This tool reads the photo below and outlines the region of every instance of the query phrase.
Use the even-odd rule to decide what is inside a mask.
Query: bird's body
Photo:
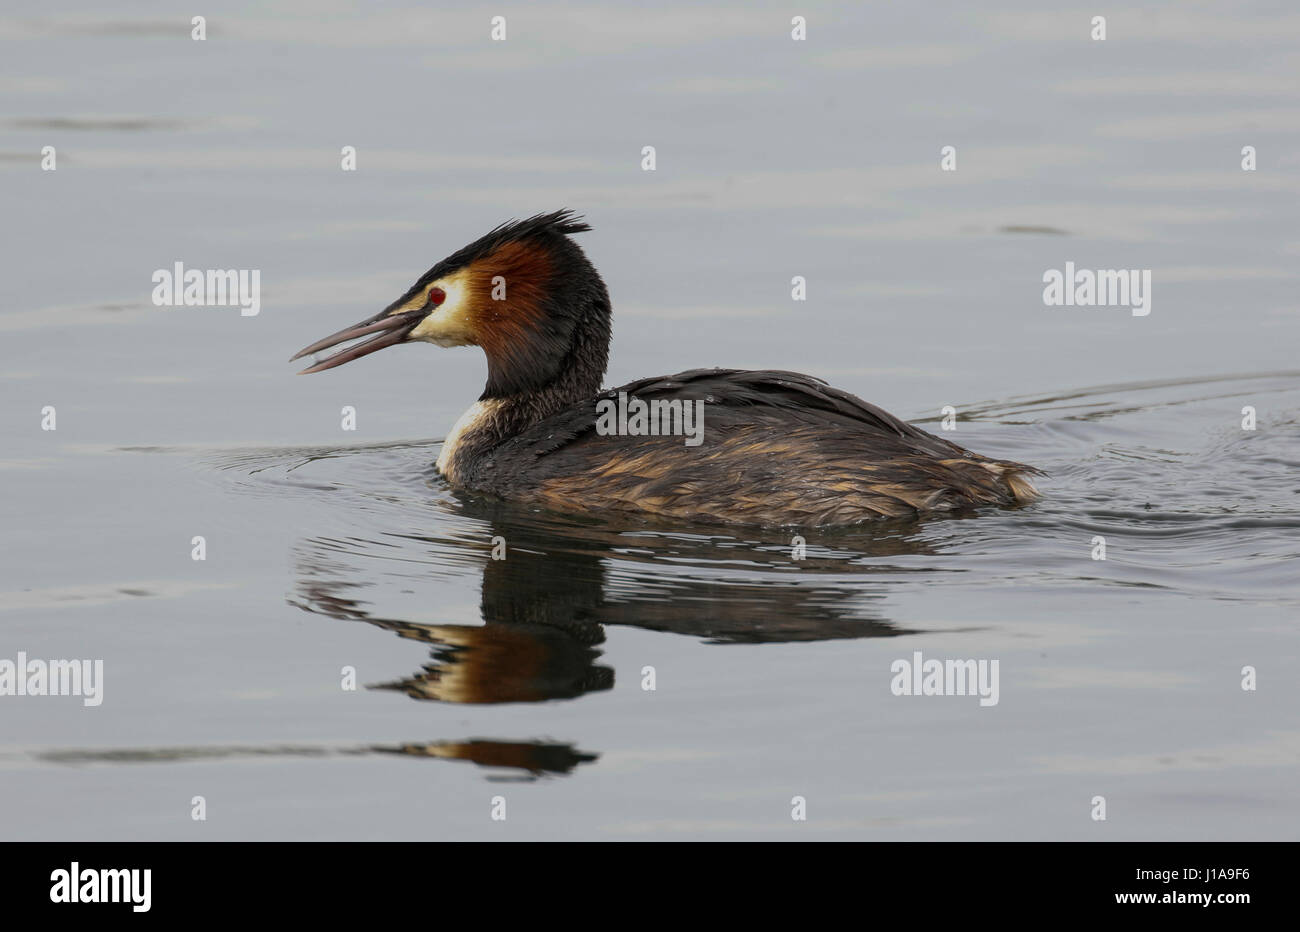
[[[516,432],[502,402],[478,402],[448,438],[437,468],[456,486],[563,511],[648,512],[672,518],[756,525],[824,526],[993,504],[1008,505],[1033,495],[1018,464],[984,458],[901,421],[882,410],[808,376],[790,372],[703,369],[635,382],[566,408]],[[681,434],[599,434],[597,402],[615,402],[620,394],[646,402],[704,402],[700,445],[687,446]]]
[[[674,520],[799,527],[850,525],[879,519],[1025,502],[1036,496],[1027,476],[1038,471],[1022,464],[983,457],[895,418],[886,412],[806,374],[766,370],[697,369],[601,391],[610,334],[610,307],[604,284],[568,234],[588,229],[563,211],[502,227],[431,269],[406,295],[372,319],[312,345],[299,356],[367,333],[380,335],[327,359],[306,371],[331,367],[389,344],[419,339],[444,345],[480,344],[488,355],[489,375],[486,391],[447,436],[436,467],[453,486],[559,511],[650,513]]]

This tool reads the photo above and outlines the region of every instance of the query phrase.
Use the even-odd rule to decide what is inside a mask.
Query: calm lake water
[[[87,709],[77,697],[0,696],[0,838],[13,839],[1287,839],[1300,835],[1300,302],[1300,12],[1291,4],[1140,4],[1108,15],[1106,42],[1089,39],[1091,11],[1047,12],[1025,4],[806,6],[808,40],[792,42],[788,6],[536,5],[507,9],[507,41],[490,41],[489,12],[442,12],[421,4],[206,4],[207,41],[191,41],[189,16],[150,4],[10,4],[0,25],[5,292],[0,314],[1,657],[103,659],[103,705]],[[956,442],[1046,469],[1042,502],[1018,510],[805,535],[807,559],[793,560],[790,533],[548,515],[454,492],[431,470],[443,435],[483,385],[481,353],[406,346],[309,379],[284,360],[304,344],[383,308],[430,265],[503,220],[567,205],[595,227],[580,238],[615,300],[610,384],[703,365],[805,370],[936,431],[945,404],[957,409]],[[262,309],[153,306],[151,275],[174,264],[261,270]],[[1153,270],[1152,309],[1044,306],[1042,275],[1065,266]],[[1000,698],[893,696],[891,663],[923,657],[999,661]],[[340,171],[341,147],[356,146],[358,171]],[[41,171],[41,147],[56,147],[57,171]],[[807,278],[807,301],[790,300],[792,277]],[[940,171],[940,147],[951,145],[958,170]],[[1255,146],[1258,170],[1242,171],[1242,147]]]

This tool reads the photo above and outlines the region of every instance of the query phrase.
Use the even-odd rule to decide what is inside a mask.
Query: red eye
[[[445,300],[446,294],[444,290],[438,287],[430,288],[428,297],[431,305],[438,306]]]

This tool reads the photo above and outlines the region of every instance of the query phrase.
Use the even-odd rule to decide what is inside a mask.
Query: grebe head
[[[422,341],[445,347],[471,345],[483,347],[488,360],[488,380],[482,398],[503,398],[565,382],[568,395],[593,394],[599,389],[606,365],[610,325],[610,305],[604,282],[570,235],[591,228],[567,209],[504,224],[443,260],[419,278],[407,292],[375,316],[311,344],[291,358],[295,359],[362,337],[370,338],[329,356],[299,373],[321,372],[398,343]]]

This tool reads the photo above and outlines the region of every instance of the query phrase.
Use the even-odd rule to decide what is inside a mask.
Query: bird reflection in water
[[[372,747],[372,751],[422,757],[470,761],[481,767],[504,769],[522,774],[508,779],[530,780],[541,776],[570,774],[577,766],[598,760],[598,755],[579,751],[573,745],[548,742],[517,742],[477,739],[462,741],[449,741]],[[500,780],[504,778],[497,776],[488,779]]]
[[[357,592],[376,585],[410,586],[412,578],[404,573],[385,581],[376,567],[393,567],[391,547],[407,551],[397,565],[440,565],[449,545],[463,550],[466,544],[394,532],[368,549],[364,542],[314,538],[304,539],[298,550],[299,584],[291,603],[310,612],[340,619],[364,621],[403,637],[432,645],[430,660],[417,673],[369,688],[402,691],[413,698],[477,704],[571,699],[613,687],[614,669],[599,662],[606,625],[623,625],[690,636],[719,644],[789,643],[916,634],[878,617],[862,605],[883,596],[869,585],[872,567],[837,556],[792,561],[788,538],[759,547],[730,539],[731,559],[717,538],[659,534],[650,529],[625,530],[597,522],[548,524],[518,506],[457,495],[462,514],[484,523],[481,623],[430,624],[376,616]],[[916,534],[897,527],[868,537],[860,533],[842,539],[862,556],[884,557],[928,552],[928,545]],[[488,541],[497,536],[508,543],[505,559],[490,559]],[[699,575],[680,572],[684,566],[699,566]],[[388,562],[376,562],[371,550],[384,553]],[[675,572],[665,573],[664,558],[671,560]],[[846,567],[860,572],[846,581]]]
[[[504,769],[511,772],[509,777],[493,776],[488,779],[534,780],[544,776],[569,774],[581,764],[594,762],[599,756],[578,750],[573,745],[542,741],[510,741],[470,739],[459,741],[408,742],[396,745],[386,744],[347,746],[281,744],[217,746],[173,746],[133,748],[92,748],[46,749],[30,755],[36,761],[73,766],[162,764],[207,761],[291,759],[326,759],[386,755],[467,761],[485,768]]]

